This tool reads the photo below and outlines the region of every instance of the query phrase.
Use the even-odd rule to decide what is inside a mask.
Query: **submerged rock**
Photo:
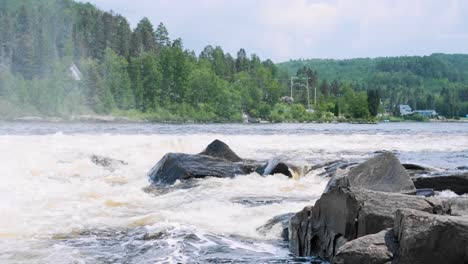
[[[398,249],[398,244],[396,240],[392,229],[387,229],[375,234],[364,236],[348,242],[341,246],[333,259],[333,263],[338,264],[352,264],[356,263],[367,264],[390,264],[397,253]]]
[[[111,158],[103,156],[96,155],[92,155],[90,158],[93,163],[100,166],[113,170],[118,166],[123,165],[128,165],[128,163],[124,161]]]
[[[415,187],[410,177],[395,155],[389,152],[384,152],[364,162],[353,168],[346,174],[335,174],[328,184],[326,191],[328,191],[334,187],[354,187],[377,191],[412,194],[416,193]]]
[[[446,213],[450,210],[440,200],[393,193],[379,192],[354,188],[334,188],[320,198],[313,207],[307,207],[292,217],[289,227],[289,246],[292,253],[299,256],[320,256],[330,261],[342,245],[349,241],[366,235],[373,234],[394,226],[395,211],[400,208],[408,208],[432,213],[436,212]]]
[[[429,188],[438,191],[450,190],[454,192],[459,195],[468,193],[468,173],[463,173],[465,174],[446,176],[422,177],[413,178],[414,185],[419,189],[424,188]]]
[[[468,263],[468,218],[442,215],[436,215],[414,210],[403,209],[397,211],[394,228],[394,233],[399,243],[399,249],[398,258],[394,263],[403,264],[428,264],[451,263]]]
[[[291,217],[296,213],[288,213],[280,215],[274,217],[266,222],[265,224],[261,226],[256,229],[259,233],[265,236],[266,235],[270,232],[272,232],[273,229],[278,226],[281,230],[281,236],[283,240],[288,241],[289,237],[288,227]]]

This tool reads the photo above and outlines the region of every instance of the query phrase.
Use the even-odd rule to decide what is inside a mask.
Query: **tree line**
[[[16,113],[36,113],[46,115],[65,115],[81,113],[140,115],[155,120],[240,121],[243,113],[258,118],[265,108],[272,108],[279,100],[286,88],[282,82],[278,68],[271,60],[262,60],[254,54],[249,56],[244,49],[240,49],[235,56],[223,51],[222,47],[207,45],[200,54],[184,48],[182,39],[171,39],[163,22],[155,26],[145,17],[132,30],[126,18],[112,12],[104,12],[89,4],[78,3],[70,0],[47,0],[43,1],[21,0],[1,0],[0,6],[0,97],[3,107],[0,111],[5,115]],[[82,72],[78,80],[70,75],[70,68],[73,64]]]
[[[277,65],[268,59],[263,60],[254,54],[250,55],[243,49],[232,55],[218,46],[208,45],[198,54],[184,47],[182,38],[172,39],[163,22],[156,25],[144,17],[133,29],[123,16],[112,12],[105,12],[92,5],[68,0],[0,0],[0,110],[1,118],[29,115],[66,116],[78,114],[112,114],[159,121],[240,121],[243,115],[277,122],[292,121],[325,121],[347,119],[372,119],[384,110],[398,114],[398,104],[408,104],[415,109],[433,109],[450,118],[466,114],[468,110],[468,56],[436,54],[430,56],[342,60],[298,60]],[[306,83],[299,81],[293,88],[293,100],[284,97],[290,94],[290,76],[308,78],[309,92],[304,88]],[[317,89],[317,104],[311,103]],[[80,71],[71,75],[71,67]]]
[[[429,56],[412,56],[368,59],[370,58],[341,60],[322,59],[302,60],[295,60],[279,64],[280,68],[292,74],[296,74],[304,68],[313,69],[320,78],[317,84],[320,88],[320,92],[325,98],[345,94],[342,90],[346,86],[350,86],[357,93],[375,90],[381,98],[383,104],[380,110],[399,115],[399,104],[409,104],[413,109],[426,110],[436,110],[439,114],[449,118],[455,118],[465,116],[468,112],[468,55],[458,54],[433,54]]]

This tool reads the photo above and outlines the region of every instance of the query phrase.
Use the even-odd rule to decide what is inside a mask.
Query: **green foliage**
[[[165,24],[161,23],[155,28],[149,19],[143,18],[132,32],[127,20],[120,15],[110,12],[103,12],[92,5],[68,0],[46,0],[42,1],[20,0],[2,0],[0,7],[0,100],[6,105],[17,105],[21,107],[10,107],[16,114],[63,115],[84,113],[109,114],[120,114],[156,121],[175,121],[220,122],[241,121],[243,112],[253,117],[268,118],[273,107],[285,93],[286,87],[279,80],[279,71],[271,60],[262,61],[256,54],[249,57],[244,49],[240,49],[236,59],[219,47],[207,46],[198,58],[193,52],[184,49],[182,39],[171,40]],[[299,116],[302,109],[295,109],[295,117]],[[6,117],[6,111],[3,106],[1,114]],[[71,75],[71,67],[75,73]]]
[[[445,54],[433,54],[429,56],[419,56],[365,59],[333,60],[325,60],[319,59],[291,61],[279,64],[281,69],[292,74],[306,71],[315,72],[322,79],[317,86],[320,92],[325,98],[331,96],[344,93],[334,91],[338,86],[329,83],[325,80],[335,80],[339,83],[349,83],[354,91],[377,90],[385,109],[390,112],[396,112],[399,104],[409,104],[414,110],[435,109],[439,114],[449,117],[462,116],[468,113],[466,93],[468,85],[468,55],[458,54],[449,55]],[[377,105],[376,94],[370,92],[368,105],[371,116],[376,114]]]

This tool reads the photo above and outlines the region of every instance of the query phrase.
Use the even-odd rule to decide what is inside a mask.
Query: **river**
[[[240,157],[263,160],[278,157],[302,166],[310,166],[334,160],[362,161],[382,150],[394,151],[401,161],[426,165],[445,173],[458,173],[468,164],[468,123],[385,123],[374,125],[332,124],[254,124],[175,125],[136,123],[0,123],[0,263],[270,263],[321,262],[313,259],[296,259],[289,255],[286,243],[280,240],[280,228],[264,235],[255,230],[275,215],[299,211],[305,206],[313,204],[320,196],[328,180],[312,172],[298,179],[292,179],[279,175],[264,177],[254,174],[228,179],[207,178],[194,180],[189,183],[179,183],[169,188],[151,188],[146,174],[166,152],[198,153],[215,138],[225,141]],[[127,163],[109,169],[95,164],[89,159],[93,154],[121,160]]]

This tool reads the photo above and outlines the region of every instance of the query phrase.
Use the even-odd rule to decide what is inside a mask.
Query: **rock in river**
[[[149,173],[149,177],[154,183],[165,184],[172,184],[179,180],[184,180],[192,178],[202,178],[207,176],[223,178],[233,177],[240,174],[247,174],[253,172],[253,170],[241,163],[234,163],[223,159],[205,155],[194,155],[179,153],[168,153],[163,157]]]
[[[228,145],[218,140],[214,140],[204,151],[199,154],[169,153],[164,156],[151,170],[148,175],[153,183],[163,185],[172,184],[179,180],[185,180],[193,178],[203,178],[208,176],[222,178],[229,178],[238,175],[242,175],[249,174],[256,171],[262,175],[269,175],[279,173],[291,177],[294,167],[280,161],[274,163],[268,162],[262,162],[242,159],[230,149]]]
[[[393,193],[379,192],[354,188],[335,188],[326,193],[324,193],[314,206],[307,207],[292,217],[289,227],[289,246],[292,253],[299,256],[318,256],[331,260],[341,246],[347,242],[366,235],[377,233],[385,229],[393,227],[396,209],[407,208],[433,213],[446,213],[450,210],[441,200]]]
[[[221,141],[216,139],[211,143],[210,143],[204,151],[199,154],[201,155],[205,155],[223,159],[233,162],[239,162],[243,160],[235,153],[231,149],[228,145]]]
[[[335,174],[331,179],[326,189],[327,191],[334,187],[354,187],[377,191],[412,194],[416,193],[415,187],[410,177],[395,155],[389,152],[384,152],[364,162],[353,168],[346,174]]]
[[[460,195],[468,193],[468,173],[457,175],[443,176],[425,177],[421,177],[413,178],[414,185],[419,189],[422,188],[429,188],[438,191],[450,190]]]

